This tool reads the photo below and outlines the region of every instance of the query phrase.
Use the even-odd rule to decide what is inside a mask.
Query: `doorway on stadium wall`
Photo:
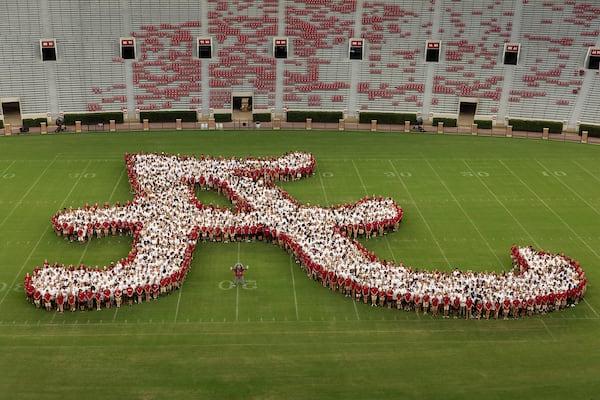
[[[232,118],[235,124],[240,124],[240,126],[246,123],[248,127],[252,121],[253,97],[251,93],[234,93],[232,96]]]
[[[2,113],[4,116],[4,124],[10,124],[13,128],[22,126],[21,109],[19,99],[2,99],[1,105],[2,109]]]
[[[458,120],[459,126],[464,127],[470,127],[474,122],[477,106],[477,101],[470,101],[466,100],[466,101],[461,100],[459,104],[459,116]]]

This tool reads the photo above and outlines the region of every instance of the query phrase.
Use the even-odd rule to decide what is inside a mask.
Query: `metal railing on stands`
[[[586,138],[576,133],[551,133],[514,131],[509,127],[495,127],[491,129],[482,129],[475,127],[450,127],[425,125],[421,131],[412,126],[379,124],[375,121],[370,124],[344,121],[339,123],[301,122],[262,122],[258,123],[244,120],[235,120],[230,122],[217,122],[213,124],[206,121],[200,122],[182,122],[179,130],[176,122],[162,122],[148,123],[147,129],[144,129],[144,123],[135,121],[127,121],[121,124],[103,124],[68,126],[61,133],[71,134],[136,131],[182,130],[213,131],[217,130],[230,131],[270,131],[276,129],[279,124],[281,130],[307,131],[334,130],[341,133],[355,131],[359,132],[386,133],[395,133],[440,135],[521,138],[580,143],[600,144],[600,138],[590,137]],[[0,131],[3,136],[41,134],[57,134],[55,125],[28,128],[28,132],[20,132],[19,127],[12,127],[7,124]]]

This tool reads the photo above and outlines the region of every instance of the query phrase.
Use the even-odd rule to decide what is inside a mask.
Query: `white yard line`
[[[328,205],[329,205],[329,201],[328,198],[323,181],[322,176],[320,173],[318,174],[321,187],[324,195],[325,201],[327,204]]]
[[[292,256],[290,255],[289,259],[290,269],[292,281],[293,292],[294,298],[295,312],[296,320],[299,320],[298,304],[297,300],[297,296],[295,283],[295,279],[294,275],[293,268]]]
[[[32,256],[35,251],[50,228],[49,224],[42,233],[38,240],[30,252],[17,273],[14,279],[9,287],[14,287],[17,280],[21,275],[23,270],[28,263]],[[90,160],[76,181],[73,185],[71,189],[64,199],[58,209],[62,209],[69,198],[80,181],[85,172],[91,163],[91,160]],[[0,301],[0,309],[7,296],[10,291],[8,289]]]
[[[352,299],[352,302],[354,309],[357,320],[360,321],[360,317],[358,311],[358,309],[356,305],[356,300],[354,299]]]
[[[179,309],[181,297],[181,293],[183,289],[183,287],[181,284],[178,290],[179,291],[178,296],[174,320],[174,323],[177,323]]]
[[[598,314],[598,313],[587,300],[585,297],[583,300],[588,306],[596,316],[598,318],[600,318],[600,314]]]
[[[236,285],[236,301],[235,308],[236,306],[235,313],[235,322],[239,321],[239,287],[240,286]],[[241,262],[240,261],[240,251],[241,245],[239,241],[237,244],[237,263]]]
[[[368,195],[368,191],[360,173],[358,169],[354,160],[351,160],[352,164],[356,172],[364,191],[366,195]]]
[[[548,327],[543,318],[539,318],[538,316],[538,320],[542,323],[548,334],[549,334],[553,341],[556,341],[556,339],[552,332],[551,331]]]
[[[577,197],[584,203],[595,213],[599,215],[600,215],[600,212],[583,197],[569,186],[568,184],[564,183],[562,179],[555,175],[538,160],[536,159],[535,161],[550,175],[552,176],[573,194]]]
[[[575,160],[571,160],[571,161],[593,178],[595,180],[599,182],[600,182],[600,178],[599,178],[592,172],[588,169]]]
[[[108,200],[109,204],[111,202],[114,195],[124,175],[125,175],[126,169],[124,168],[121,173],[119,177],[112,190]]]
[[[15,204],[8,214],[4,218],[0,223],[0,229],[5,224],[7,220],[11,217],[16,210],[22,203],[23,201],[28,195],[37,185],[40,180],[51,166],[53,165],[56,160],[56,156],[53,161],[47,164],[47,165],[38,176],[36,180],[30,185],[28,189],[22,197]]]
[[[235,321],[238,322],[239,320],[239,286],[236,285],[236,304],[235,317]]]
[[[7,174],[5,173],[15,164],[16,160],[14,160],[2,171],[1,175]]]
[[[407,185],[405,183],[402,179],[397,170],[391,159],[387,159],[391,166],[395,175],[402,185],[404,189],[409,197],[411,202],[415,205],[415,209],[423,221],[431,236],[433,240],[436,244],[442,255],[446,261],[446,262],[450,267],[450,262],[439,242],[436,237],[431,227],[421,211],[417,203],[408,189]]]
[[[462,212],[467,218],[475,229],[486,245],[490,251],[498,261],[498,265],[502,268],[502,262],[499,257],[493,249],[488,241],[485,237],[481,232],[473,220],[469,215],[450,189],[449,188],[432,165],[427,159],[422,159],[427,163],[429,167],[434,173],[440,182],[453,199],[456,204],[458,205]]]

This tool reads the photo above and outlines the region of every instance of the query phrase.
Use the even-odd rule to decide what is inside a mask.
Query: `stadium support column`
[[[360,75],[362,63],[361,61],[353,61],[349,60],[350,76],[350,88],[348,93],[347,116],[354,118],[358,118],[357,112],[359,107],[358,100],[358,83],[360,79]],[[354,27],[354,33],[353,37],[357,38],[362,37],[362,24],[363,4],[363,0],[356,0],[356,9]],[[368,41],[366,45],[368,50],[369,45]]]
[[[57,117],[60,111],[59,98],[57,90],[57,67],[55,62],[48,62],[44,64],[46,72],[46,81],[48,86],[49,104],[48,103],[49,109],[48,111],[54,120]],[[43,37],[48,38],[54,37],[50,15],[49,0],[40,0],[41,28]]]
[[[420,61],[425,65],[426,71],[426,75],[423,99],[422,116],[423,120],[428,120],[431,110],[431,106],[433,87],[435,73],[440,63],[425,63],[425,55],[423,55],[423,59]],[[435,8],[432,17],[431,40],[441,40],[439,33],[441,21],[441,15],[443,8],[442,0],[435,3]],[[425,48],[425,43],[422,43],[423,48]],[[441,53],[440,55],[440,60],[442,60]]]
[[[284,82],[284,70],[285,66],[284,59],[276,59],[276,83],[275,88],[274,113],[276,115],[282,115],[284,106],[283,102]],[[286,1],[278,1],[278,32],[277,36],[282,37],[286,36],[285,31]],[[288,43],[288,47],[291,51],[288,57],[293,53],[293,47],[289,47],[291,43]]]
[[[497,116],[497,122],[501,125],[505,124],[505,119],[509,112],[508,107],[508,100],[510,96],[510,91],[512,88],[515,72],[520,67],[517,65],[504,65],[504,70],[501,96]],[[520,43],[520,34],[523,10],[522,0],[514,0],[512,25],[510,41],[512,43]]]
[[[124,76],[126,88],[128,118],[130,119],[135,118],[136,112],[135,95],[133,79],[133,64],[134,60],[125,60],[124,66],[125,76]],[[130,2],[127,0],[120,0],[120,12],[122,19],[122,33],[126,36],[133,31],[131,22],[130,7]]]
[[[580,119],[581,114],[586,104],[587,99],[590,94],[594,79],[596,79],[596,70],[585,70],[585,75],[580,89],[579,90],[570,119],[567,121],[567,125],[566,129],[571,130],[577,129],[577,123]],[[600,47],[600,36],[596,38],[595,47]],[[593,92],[591,95],[594,96]]]
[[[208,116],[210,113],[210,88],[209,81],[210,83],[209,71],[210,59],[201,59],[201,79],[200,83],[201,89],[201,112],[202,116]],[[208,37],[208,0],[204,0],[200,2],[200,8],[201,22],[200,31],[203,36]]]

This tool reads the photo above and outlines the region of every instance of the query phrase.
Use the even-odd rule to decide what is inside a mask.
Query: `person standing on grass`
[[[234,275],[234,286],[238,287],[238,283],[245,287],[246,283],[244,276],[245,272],[248,268],[248,266],[244,266],[244,265],[238,262],[230,269],[233,271]]]

